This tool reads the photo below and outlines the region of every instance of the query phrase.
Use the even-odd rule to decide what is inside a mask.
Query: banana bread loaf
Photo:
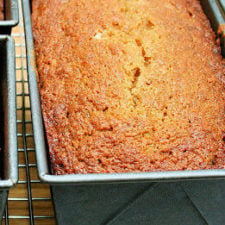
[[[39,74],[39,84],[43,114],[53,170],[55,174],[87,173],[107,173],[176,170],[187,170],[221,168],[225,168],[225,119],[224,115],[225,105],[225,92],[224,88],[225,62],[221,55],[219,44],[202,9],[199,0],[88,0],[34,0],[32,17],[38,70]]]

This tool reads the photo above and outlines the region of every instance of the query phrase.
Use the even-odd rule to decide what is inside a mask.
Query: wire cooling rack
[[[19,168],[19,181],[16,187],[12,189],[9,193],[5,214],[2,225],[42,225],[52,225],[56,224],[54,214],[49,185],[41,184],[37,174],[33,136],[30,103],[30,100],[28,78],[26,64],[26,51],[22,13],[21,6],[21,0],[19,0],[20,14],[20,23],[13,31],[12,35],[15,41],[16,63],[16,76],[17,110],[17,138],[18,142]]]

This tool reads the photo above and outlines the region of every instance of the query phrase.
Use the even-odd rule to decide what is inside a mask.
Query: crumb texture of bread
[[[225,92],[224,88],[225,62],[221,55],[220,47],[198,0],[75,0],[34,0],[32,18],[39,80],[40,96],[53,170],[55,174],[88,173],[107,173],[187,170],[225,168],[225,115]]]
[[[0,20],[4,20],[4,0],[0,0]]]

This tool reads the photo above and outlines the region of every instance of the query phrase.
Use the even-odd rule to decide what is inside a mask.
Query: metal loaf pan
[[[19,23],[19,16],[18,1],[16,0],[3,0],[4,2],[4,20],[0,20],[0,34],[11,34],[11,29]]]
[[[1,147],[0,156],[0,223],[1,221],[7,197],[8,190],[14,186],[17,182],[18,178],[18,170],[17,147],[16,112],[16,94],[15,71],[14,44],[13,38],[4,35],[0,35],[0,149]]]
[[[179,183],[158,186],[152,182],[164,181],[168,182],[173,181],[185,181],[205,179],[225,178],[225,169],[215,170],[175,171],[165,172],[134,173],[112,174],[89,174],[83,175],[79,174],[69,175],[61,175],[59,176],[51,174],[50,163],[48,157],[48,147],[46,141],[40,103],[37,79],[38,74],[36,70],[31,18],[31,6],[29,0],[23,0],[23,6],[25,29],[27,49],[27,58],[32,116],[37,163],[39,176],[42,182],[50,184],[51,186],[57,219],[59,224],[70,225],[68,224],[88,225],[107,225],[138,224],[145,225],[149,224],[149,212],[153,210],[154,206],[149,198],[149,191],[154,190],[159,191],[152,195],[153,199],[155,195],[168,200],[161,204],[171,203],[171,193],[175,194],[178,202],[180,201],[183,195]],[[215,1],[203,0],[203,6],[210,19],[214,18],[210,14],[210,8],[206,8]],[[184,224],[186,220],[182,221],[185,217],[184,213],[180,213],[180,218],[179,223],[172,222],[169,224]],[[180,212],[182,207],[178,203],[175,211],[166,211],[171,214],[178,210]],[[193,224],[206,224],[197,219]],[[152,214],[156,215],[160,213],[166,215],[164,211],[157,212],[157,210]],[[130,214],[126,215],[127,220],[121,221],[129,210]],[[192,211],[189,213],[185,211],[186,215],[193,216]],[[177,192],[173,192],[173,188],[177,188]],[[158,222],[150,224],[162,225]],[[129,221],[132,216],[136,218]],[[140,222],[141,217],[146,218]],[[159,195],[166,192],[165,196]],[[155,200],[160,201],[160,198]],[[196,215],[196,218],[200,215]]]

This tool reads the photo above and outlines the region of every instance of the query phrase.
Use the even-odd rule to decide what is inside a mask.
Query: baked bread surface
[[[87,173],[104,173],[187,170],[221,168],[225,168],[225,147],[224,143],[225,119],[224,115],[225,103],[224,81],[225,63],[221,56],[220,47],[198,0],[78,0],[34,0],[32,17],[37,63],[39,75],[39,84],[42,108],[52,165],[55,174]]]

